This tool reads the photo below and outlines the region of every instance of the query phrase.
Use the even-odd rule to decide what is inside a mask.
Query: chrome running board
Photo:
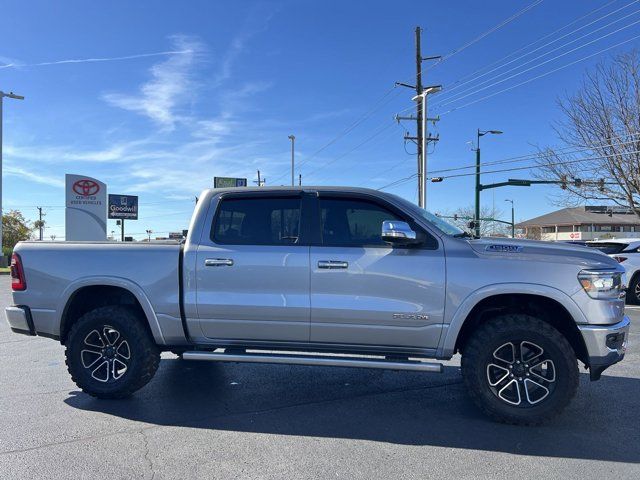
[[[328,366],[385,369],[442,373],[443,364],[416,360],[387,360],[382,358],[362,357],[355,356],[351,357],[324,355],[253,353],[222,353],[202,351],[188,351],[183,353],[182,358],[188,360],[252,363],[287,364],[315,366]]]

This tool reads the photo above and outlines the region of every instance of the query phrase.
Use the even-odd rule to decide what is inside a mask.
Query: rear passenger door
[[[402,347],[436,348],[442,328],[445,297],[445,262],[442,248],[436,238],[423,230],[419,231],[425,238],[424,244],[417,247],[392,247],[381,239],[382,221],[389,220],[413,221],[391,205],[372,197],[341,195],[321,192],[318,202],[317,221],[320,232],[319,245],[311,247],[311,338],[313,342]],[[420,229],[414,223],[411,228]]]
[[[209,236],[200,243],[197,255],[197,306],[200,325],[204,336],[212,339],[276,341],[308,341],[310,308],[309,287],[309,248],[303,237],[302,194],[296,192],[292,194],[282,193],[251,195],[226,194],[219,200]]]

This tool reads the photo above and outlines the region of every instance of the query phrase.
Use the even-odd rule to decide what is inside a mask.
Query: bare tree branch
[[[536,161],[541,168],[534,176],[547,180],[568,179],[564,189],[554,198],[554,203],[566,206],[575,206],[589,200],[601,201],[631,208],[640,218],[640,57],[636,50],[616,56],[608,62],[597,65],[594,70],[586,73],[580,89],[574,94],[557,101],[564,118],[554,124],[554,129],[564,148],[559,149],[545,148],[539,149],[540,159]],[[570,153],[571,147],[575,150],[581,149],[580,153]],[[581,184],[574,183],[575,178],[583,180]],[[605,185],[598,184],[601,179],[605,181]]]

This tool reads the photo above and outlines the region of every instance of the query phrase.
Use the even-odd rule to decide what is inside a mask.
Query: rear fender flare
[[[142,308],[153,336],[156,344],[162,345],[166,344],[155,312],[149,300],[141,287],[135,283],[125,278],[110,276],[92,276],[81,278],[67,286],[60,298],[59,302],[56,309],[57,315],[57,325],[59,325],[59,334],[61,335],[62,318],[73,295],[82,288],[92,286],[107,286],[118,287],[128,291],[136,298]]]

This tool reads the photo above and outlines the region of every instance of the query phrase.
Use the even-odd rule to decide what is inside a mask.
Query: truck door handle
[[[328,260],[320,260],[322,261],[318,261],[318,268],[323,269],[347,269],[348,267],[348,262],[344,261]]]
[[[206,259],[205,262],[205,266],[210,267],[231,266],[233,266],[234,263],[232,259],[225,259],[218,258],[214,259]]]

